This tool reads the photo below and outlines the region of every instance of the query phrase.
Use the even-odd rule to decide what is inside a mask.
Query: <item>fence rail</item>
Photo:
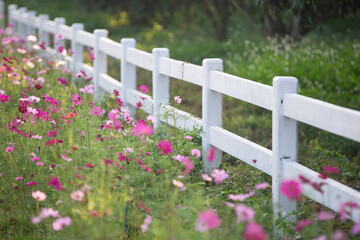
[[[12,4],[8,6],[8,21],[15,26],[20,38],[37,31],[40,41],[45,40],[49,45],[49,33],[56,37],[60,34],[66,39],[71,41],[72,48],[75,52],[75,56],[66,58],[75,72],[81,69],[94,76],[94,83],[96,87],[95,98],[99,97],[106,92],[116,89],[121,90],[122,99],[129,108],[133,110],[142,96],[147,98],[144,104],[144,110],[158,118],[155,128],[159,127],[160,122],[165,122],[173,126],[191,129],[195,126],[202,126],[204,130],[202,141],[204,157],[210,146],[214,146],[216,150],[216,161],[212,164],[204,161],[205,169],[208,173],[213,168],[218,167],[221,162],[221,155],[223,151],[272,176],[273,205],[275,213],[288,212],[296,209],[296,204],[281,196],[279,189],[281,182],[285,179],[297,178],[301,175],[315,182],[324,182],[323,194],[316,191],[308,185],[303,183],[304,194],[314,200],[335,211],[339,211],[339,204],[348,201],[352,201],[360,204],[360,193],[342,184],[331,179],[324,180],[319,178],[318,173],[297,163],[297,121],[305,123],[332,133],[360,142],[360,112],[303,96],[298,94],[298,82],[296,78],[290,77],[274,77],[272,87],[222,72],[222,59],[205,59],[202,66],[197,65],[169,58],[169,53],[167,49],[157,48],[151,53],[136,49],[136,41],[132,39],[122,39],[119,43],[107,38],[107,30],[96,30],[92,33],[86,32],[82,24],[65,25],[65,19],[57,18],[53,21],[49,20],[49,16],[45,14],[36,17],[36,13]],[[273,146],[270,150],[222,128],[222,95],[226,95],[258,106],[272,111],[272,124]],[[198,119],[190,114],[169,105],[169,88],[170,78],[185,81],[202,87],[202,119]],[[153,98],[136,90],[136,66],[152,72],[153,88]],[[107,75],[106,55],[121,60],[121,71],[120,78],[121,82]],[[95,52],[94,68],[83,63],[83,54],[84,46],[94,48]],[[360,217],[360,211],[352,209],[350,218],[356,222]],[[164,111],[170,111],[181,117],[175,119],[163,117]],[[47,51],[55,54],[56,45],[48,46]],[[3,1],[0,10],[4,13]]]

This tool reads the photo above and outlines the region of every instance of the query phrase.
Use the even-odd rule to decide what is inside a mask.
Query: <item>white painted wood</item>
[[[360,142],[360,112],[318,100],[296,94],[285,94],[284,99],[284,115],[302,122],[338,135]]]
[[[31,24],[33,27],[33,29],[34,27],[36,32],[36,29],[38,29],[40,25],[39,26],[40,22],[40,18],[36,16],[34,17],[33,17],[31,21]]]
[[[81,44],[77,42],[77,32],[82,30],[84,29],[84,25],[81,23],[73,23],[72,26],[73,32],[72,30],[71,47],[72,51],[74,52],[73,57],[73,61],[71,65],[71,67],[72,71],[76,73],[79,72],[80,68],[79,70],[76,66],[79,64],[82,64],[83,62],[84,46]]]
[[[55,22],[50,20],[46,20],[44,24],[44,31],[46,31],[46,32],[54,34],[55,32]]]
[[[94,48],[95,44],[95,38],[94,34],[81,30],[80,30],[78,31],[77,32],[76,41],[81,44],[85,46],[88,46]]]
[[[0,3],[0,13],[2,17],[2,19],[0,19],[1,23],[0,27],[5,28],[4,19],[5,21],[5,5],[3,0],[1,0]]]
[[[283,115],[284,101],[284,93],[298,93],[298,80],[293,77],[275,77],[273,80],[273,97],[272,101],[273,105],[272,124],[272,144],[273,158],[272,181],[272,190],[273,206],[275,218],[278,218],[280,213],[281,214],[285,212],[289,213],[296,210],[296,201],[290,201],[280,193],[280,188],[283,178],[282,160],[287,159],[297,162],[297,123],[295,120],[287,118]],[[296,221],[296,217],[292,217],[291,221]]]
[[[210,129],[210,144],[223,151],[258,169],[266,173],[271,176],[272,174],[272,151],[268,149],[246,139],[239,136],[220,127],[212,126]]]
[[[45,31],[45,22],[49,20],[49,15],[45,14],[40,14],[39,17],[39,33],[38,31],[39,41],[40,43],[45,42],[45,46],[49,46],[49,36],[48,32]]]
[[[350,201],[355,202],[360,205],[360,192],[357,191],[345,185],[333,180],[329,178],[325,180],[320,178],[318,173],[298,163],[284,159],[283,163],[284,179],[298,179],[300,175],[307,178],[312,182],[321,183],[326,184],[322,186],[323,194],[318,191],[314,190],[309,184],[302,184],[302,188],[303,194],[307,196],[317,202],[335,211],[335,212],[339,212],[339,208],[340,204]],[[360,219],[360,210],[356,209],[351,209],[351,219],[356,222]]]
[[[14,15],[15,10],[16,12],[17,6],[16,4],[11,4],[9,5],[8,6],[8,22],[9,24],[13,24],[14,26],[15,28],[16,26],[15,27]]]
[[[60,34],[66,39],[71,40],[73,36],[73,30],[70,26],[64,25],[60,25],[59,28],[59,34]]]
[[[214,91],[210,89],[210,82],[215,79],[211,79],[211,71],[223,71],[223,64],[221,59],[203,59],[203,76],[202,101],[202,120],[204,133],[202,137],[202,147],[203,153],[202,155],[205,168],[205,172],[209,174],[214,168],[218,168],[221,163],[221,159],[222,155],[221,149],[215,148],[215,158],[211,164],[207,158],[207,154],[210,147],[210,127],[215,126],[222,127],[222,102],[223,104],[222,94]]]
[[[108,31],[104,29],[96,29],[95,31],[94,29],[95,40],[94,55],[95,53],[94,68],[95,73],[94,76],[94,80],[93,80],[95,88],[95,92],[94,95],[95,101],[98,101],[104,94],[105,96],[105,91],[101,88],[99,84],[100,78],[100,74],[103,73],[107,73],[107,55],[102,52],[101,52],[99,48],[100,38],[105,37],[107,37],[108,33]]]
[[[34,19],[36,15],[36,11],[31,10],[27,12],[27,16],[26,31],[26,36],[29,35],[35,35],[36,33],[35,29],[33,25],[33,19]]]
[[[193,127],[200,128],[202,125],[202,120],[186,112],[168,105],[162,105],[160,109],[161,113],[159,117],[160,121],[161,121],[174,127],[182,129],[192,130],[195,128]]]
[[[25,37],[25,24],[20,21],[22,19],[24,19],[24,16],[27,10],[27,8],[26,7],[22,7],[18,9],[17,24],[17,30],[20,37],[23,38]]]
[[[199,86],[203,86],[203,70],[201,66],[196,65],[185,62],[172,59],[168,58],[164,58],[160,59],[160,65],[159,70],[160,74],[161,74],[174,78],[195,84]]]
[[[153,58],[153,68],[152,66],[153,71],[152,73],[153,93],[154,105],[153,114],[157,121],[154,124],[155,129],[158,129],[161,125],[161,121],[159,121],[159,117],[161,112],[160,110],[161,106],[170,104],[169,103],[170,93],[170,80],[168,76],[160,74],[159,71],[159,62],[160,58],[169,58],[169,50],[166,48],[155,48],[152,50]]]
[[[142,68],[146,70],[152,71],[153,69],[153,58],[152,54],[146,52],[135,48],[131,48],[127,50],[127,57],[126,61],[138,67]]]
[[[127,94],[129,90],[135,90],[136,88],[136,66],[128,62],[128,55],[129,51],[128,50],[136,47],[136,43],[135,39],[126,38],[122,38],[124,39],[121,39],[122,50],[121,63],[121,82],[123,87],[121,91],[120,97],[124,103],[125,106],[129,108],[129,110],[133,115],[136,111],[136,107],[135,109],[136,104],[132,104],[132,106],[129,104],[130,98]]]
[[[118,42],[116,42],[108,38],[100,38],[100,46],[99,44],[100,51],[104,52],[107,55],[121,60],[122,51],[122,47],[120,43]]]
[[[56,39],[60,36],[60,26],[65,24],[66,22],[65,18],[55,18],[54,21],[55,25],[54,36],[54,42],[53,47],[57,52],[57,49],[61,46],[65,46],[65,40],[60,40]],[[58,51],[56,54],[57,58],[60,58],[61,56],[61,55]]]
[[[134,89],[128,89],[126,95],[127,93],[127,102],[128,106],[134,106],[134,108],[135,108],[138,102],[141,101],[143,106],[142,105],[141,109],[150,114],[152,114],[153,105],[153,101],[151,97],[148,95]],[[141,97],[143,98],[147,98],[145,100],[141,99]]]
[[[113,78],[105,73],[101,73],[100,76],[99,86],[106,91],[110,93],[112,93],[114,89],[121,90],[122,86],[121,82]]]
[[[271,111],[272,109],[272,87],[270,86],[253,81],[235,76],[226,73],[220,72],[211,72],[211,78],[216,80],[210,82],[210,89],[232,97],[262,107]]]

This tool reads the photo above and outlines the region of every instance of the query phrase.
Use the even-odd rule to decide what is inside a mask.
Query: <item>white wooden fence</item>
[[[296,203],[289,201],[280,194],[279,188],[282,180],[297,178],[301,175],[309,179],[313,182],[324,182],[323,195],[307,184],[303,184],[303,194],[337,212],[341,203],[352,201],[360,204],[360,196],[359,192],[331,179],[320,179],[317,172],[297,163],[298,143],[297,122],[299,121],[338,135],[360,142],[360,112],[307,97],[298,94],[298,80],[293,77],[276,76],[273,80],[273,86],[264,85],[250,80],[228,74],[223,72],[223,64],[221,59],[204,59],[201,66],[169,58],[169,49],[161,48],[156,48],[150,53],[136,49],[136,40],[124,38],[117,42],[107,38],[107,30],[95,30],[93,34],[85,31],[83,24],[77,23],[67,26],[64,18],[56,18],[52,22],[47,15],[36,16],[35,12],[10,4],[8,8],[8,22],[14,24],[20,37],[37,32],[40,40],[49,43],[49,34],[56,36],[60,34],[71,41],[71,47],[76,55],[67,58],[75,72],[81,69],[94,76],[95,92],[96,99],[106,92],[116,89],[121,90],[121,98],[130,109],[134,110],[141,97],[147,98],[144,104],[144,110],[158,118],[155,128],[159,127],[160,121],[164,122],[163,112],[171,110],[181,117],[167,121],[172,126],[182,126],[187,129],[191,129],[195,126],[202,126],[204,131],[202,141],[203,157],[211,145],[216,148],[216,159],[212,165],[204,160],[206,173],[210,171],[221,163],[221,155],[223,151],[272,176],[272,186],[274,209],[275,213],[290,212],[296,209]],[[222,128],[222,95],[226,95],[272,111],[272,151]],[[190,114],[175,108],[169,105],[169,88],[170,78],[188,82],[202,87],[202,119],[198,119]],[[136,90],[136,67],[152,71],[153,98]],[[121,82],[107,75],[106,56],[121,60]],[[84,46],[94,48],[95,55],[94,68],[83,63],[83,52]],[[360,211],[352,209],[351,219],[357,221],[360,217]],[[53,51],[48,45],[48,51]]]

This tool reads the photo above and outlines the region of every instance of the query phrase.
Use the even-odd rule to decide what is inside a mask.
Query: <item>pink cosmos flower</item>
[[[214,210],[210,209],[211,210],[208,210],[200,212],[196,224],[195,222],[196,230],[200,232],[205,232],[209,230],[215,229],[221,225],[220,219],[217,214]]]
[[[80,106],[82,104],[83,100],[79,95],[77,92],[76,94],[74,94],[72,98],[72,103],[73,101],[74,106]]]
[[[147,86],[145,85],[141,85],[140,87],[140,91],[144,93],[147,93],[149,90]]]
[[[79,190],[75,191],[73,191],[70,196],[71,196],[72,199],[77,201],[82,202],[82,200],[84,196],[85,195],[83,191]]]
[[[192,136],[188,135],[186,135],[185,138],[187,140],[192,140],[194,138]]]
[[[37,192],[32,192],[32,197],[40,202],[41,201],[43,201],[47,198],[46,194],[40,191],[35,191]]]
[[[247,240],[265,240],[267,237],[262,227],[255,222],[249,222],[244,232],[244,239]]]
[[[200,156],[201,158],[201,153],[199,149],[193,149],[191,150],[191,154],[193,157],[194,155],[197,160]]]
[[[59,180],[58,177],[51,177],[49,182],[48,183],[49,186],[56,189],[56,190],[60,190],[63,189],[62,185]]]
[[[153,132],[153,127],[151,126],[147,126],[141,123],[137,123],[137,124],[135,128],[135,133],[137,136],[142,135],[153,135],[154,131]]]
[[[338,230],[334,232],[332,236],[331,240],[349,240],[348,236],[343,231],[339,230]]]
[[[247,206],[242,204],[239,204],[235,206],[235,210],[237,217],[237,222],[238,224],[243,222],[246,221],[252,221],[254,220],[255,212],[252,208],[248,207]]]
[[[215,157],[215,148],[212,146],[211,146],[208,152],[207,158],[210,163],[212,163],[214,161]]]
[[[354,235],[358,235],[360,232],[360,218],[356,223],[351,230],[351,234]]]
[[[255,192],[253,191],[251,191],[247,194],[236,194],[238,195],[231,194],[229,195],[229,199],[236,201],[244,201],[248,198],[254,195]]]
[[[343,222],[345,222],[347,218],[347,214],[348,214],[346,209],[347,207],[349,208],[360,209],[360,205],[357,204],[357,203],[349,201],[350,202],[347,202],[340,204],[339,208],[339,212],[340,218]]]
[[[4,94],[0,94],[0,100],[2,103],[9,102],[10,98],[10,97]]]
[[[149,121],[153,124],[156,122],[156,118],[154,116],[150,115],[148,115],[146,119]]]
[[[181,96],[175,96],[174,99],[176,103],[180,104],[182,100],[180,97]]]
[[[57,52],[61,54],[65,49],[64,46],[59,46],[57,51],[59,51]]]
[[[23,179],[23,177],[16,177],[15,180],[17,181]]]
[[[295,200],[300,201],[301,199],[301,195],[302,191],[300,182],[299,182],[295,180],[284,180],[281,185],[280,190],[282,194],[291,200]]]
[[[94,106],[92,110],[91,109],[90,114],[94,115],[95,116],[100,116],[104,114],[106,112],[103,110],[101,110],[101,107],[95,106]]]
[[[183,188],[184,187],[184,183],[181,182],[174,179],[173,178],[172,182],[174,185],[180,188]]]
[[[171,154],[173,150],[172,147],[171,143],[167,140],[161,140],[158,144],[158,146],[157,146],[160,151],[161,149],[161,152],[165,155]]]
[[[325,173],[329,174],[330,173],[335,174],[339,174],[340,172],[339,168],[332,166],[326,165],[322,168],[324,168]]]
[[[334,219],[336,215],[334,214],[336,213],[331,212],[321,211],[317,213],[317,220],[320,221],[325,221]]]
[[[216,184],[221,184],[225,179],[229,177],[228,173],[224,170],[214,169],[212,173],[212,177],[214,177],[214,180]]]
[[[258,189],[265,189],[269,187],[270,185],[266,182],[265,182],[255,185],[255,188]]]
[[[143,224],[141,226],[143,234],[145,232],[146,232],[149,226],[152,221],[152,217],[150,215],[146,215],[146,219],[145,217]]]
[[[57,36],[56,34],[56,39],[59,40],[64,40],[65,39],[63,35],[62,34],[58,34]]]
[[[8,152],[13,152],[14,150],[14,148],[10,146],[5,149],[7,153]]]
[[[30,186],[36,186],[37,184],[37,182],[27,182],[27,185]]]
[[[60,154],[62,158],[66,161],[72,161],[72,158],[70,158],[67,156],[63,154]]]
[[[206,174],[201,174],[202,178],[206,181],[212,181],[212,178]]]
[[[327,236],[325,235],[321,235],[317,237],[312,239],[313,240],[326,240],[327,238]]]
[[[302,231],[303,228],[312,224],[313,222],[314,221],[310,219],[306,219],[304,220],[300,220],[297,224],[295,230],[298,232]]]
[[[43,162],[37,162],[37,164],[35,165],[39,166],[43,166],[44,165]]]
[[[182,159],[182,163],[185,165],[186,169],[190,171],[194,169],[194,167],[190,159],[191,158],[185,157]]]
[[[31,42],[37,42],[37,37],[33,35],[28,35],[27,40]]]
[[[138,102],[137,104],[137,108],[139,108],[143,106],[141,102]]]
[[[56,231],[60,231],[65,226],[70,226],[71,224],[71,218],[69,217],[61,217],[57,219],[52,223],[53,230],[54,229]]]

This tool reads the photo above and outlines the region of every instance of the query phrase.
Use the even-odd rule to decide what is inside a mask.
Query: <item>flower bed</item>
[[[2,58],[0,92],[1,124],[0,204],[2,211],[0,236],[4,238],[63,239],[237,239],[274,239],[270,185],[261,178],[252,176],[251,186],[238,188],[236,173],[229,174],[225,169],[213,169],[211,176],[202,173],[202,157],[207,161],[214,161],[212,148],[207,156],[202,156],[199,145],[201,130],[186,132],[163,125],[156,133],[153,128],[154,117],[139,111],[135,116],[124,107],[117,90],[98,103],[93,100],[94,87],[91,83],[92,77],[83,72],[72,73],[65,61],[46,57],[43,50],[45,44],[37,42],[35,35],[24,40],[12,35],[12,27],[0,30]],[[333,220],[337,216],[331,212],[319,210],[317,214],[308,215],[296,225],[281,217],[275,224],[288,237],[299,237],[325,239],[327,235],[333,239],[345,239],[346,232],[332,229],[340,224]],[[284,182],[281,189],[283,194],[294,201],[301,201],[301,188],[298,180]],[[342,206],[341,219],[346,220],[346,209],[360,207],[350,202]],[[359,234],[359,222],[351,230],[350,236]],[[181,96],[175,96],[173,104],[181,104]],[[143,84],[139,89],[145,93],[149,89]],[[64,46],[58,46],[58,51],[63,54],[65,50]],[[336,174],[336,169],[331,168],[326,174]],[[143,104],[139,102],[137,107],[141,109]],[[75,55],[70,49],[66,51]],[[313,185],[321,190],[321,186]]]

